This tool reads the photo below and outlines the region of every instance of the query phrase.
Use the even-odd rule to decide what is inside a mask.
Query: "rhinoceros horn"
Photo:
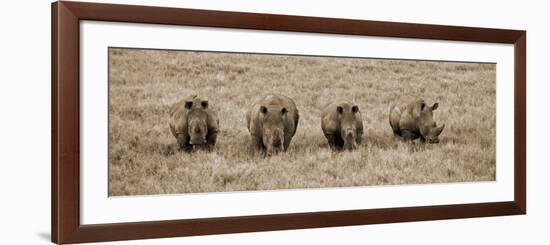
[[[441,134],[441,133],[445,127],[445,124],[444,124],[441,126],[436,128],[435,131],[435,135],[437,135],[437,136]]]

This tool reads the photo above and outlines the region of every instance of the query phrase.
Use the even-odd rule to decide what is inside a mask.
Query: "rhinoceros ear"
[[[193,103],[192,101],[186,101],[185,104],[185,108],[190,109],[192,107]]]
[[[265,106],[261,106],[260,108],[260,112],[264,114],[268,113],[267,112],[267,108]]]
[[[206,109],[207,107],[208,109],[208,101],[206,100],[202,101],[201,102],[201,106]]]
[[[439,107],[439,103],[434,103],[434,105],[432,107],[432,111],[437,109]]]
[[[341,106],[337,106],[337,112],[339,113],[343,113],[343,108]]]
[[[281,110],[281,112],[283,115],[287,113],[288,111],[284,106]]]
[[[357,113],[359,110],[358,106],[356,105],[355,104],[352,108],[352,112],[355,113]]]

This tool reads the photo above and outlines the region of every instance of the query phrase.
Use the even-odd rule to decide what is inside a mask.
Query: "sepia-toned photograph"
[[[496,181],[496,64],[450,61],[403,60],[371,58],[316,56],[122,48],[110,47],[109,52],[109,121],[108,166],[109,196],[119,196],[321,188]]]

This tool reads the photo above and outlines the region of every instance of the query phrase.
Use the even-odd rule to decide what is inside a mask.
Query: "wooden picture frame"
[[[328,227],[448,219],[526,214],[526,31],[402,23],[264,14],[170,8],[72,2],[63,2],[52,3],[52,78],[52,106],[51,213],[51,227],[52,241],[59,244],[200,235]],[[86,225],[80,224],[80,151],[79,32],[79,23],[83,20],[178,25],[300,32],[443,40],[514,44],[514,130],[515,141],[514,164],[514,201],[504,202],[392,208],[250,216],[125,223]]]

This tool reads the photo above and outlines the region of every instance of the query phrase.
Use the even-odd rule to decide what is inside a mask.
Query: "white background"
[[[548,243],[548,219],[550,215],[550,200],[547,189],[550,184],[547,145],[548,106],[550,98],[547,94],[550,88],[547,72],[550,36],[546,23],[550,21],[544,1],[527,1],[508,3],[501,1],[456,1],[443,4],[439,1],[344,1],[302,1],[290,0],[256,1],[135,1],[127,1],[133,3],[211,9],[364,19],[504,28],[527,29],[528,99],[527,149],[528,157],[528,215],[521,216],[423,222],[271,232],[208,236],[185,238],[133,241],[116,244],[209,244],[213,243],[236,244],[279,244],[283,243],[302,244],[330,244],[339,243],[352,244],[379,243],[394,244],[400,243],[415,244],[467,244],[496,243],[500,244],[535,243],[543,244]],[[48,244],[50,224],[50,1],[12,1],[2,6],[3,12],[0,16],[1,36],[0,102],[1,106],[0,162],[4,167],[0,173],[2,196],[0,210],[1,242],[8,244]]]

